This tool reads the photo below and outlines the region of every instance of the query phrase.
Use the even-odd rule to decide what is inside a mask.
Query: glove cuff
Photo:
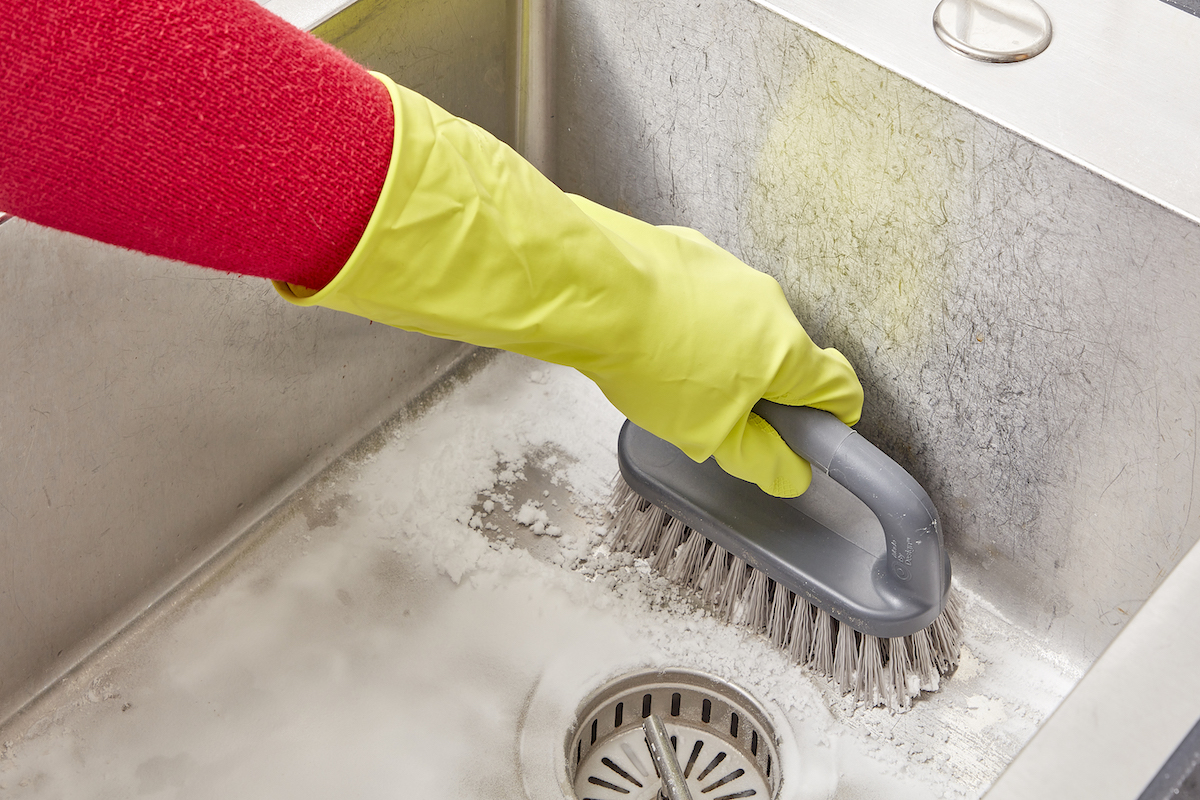
[[[373,211],[355,247],[345,263],[328,283],[318,290],[279,280],[272,280],[272,284],[278,294],[290,303],[300,306],[325,306],[355,313],[359,312],[330,303],[338,297],[338,287],[354,270],[357,265],[371,257],[371,242],[377,234],[378,230],[386,224],[385,211],[389,206],[389,200],[396,190],[400,171],[396,168],[400,157],[400,99],[397,85],[385,75],[371,71],[371,75],[382,82],[390,97],[395,118],[391,151],[385,178]]]

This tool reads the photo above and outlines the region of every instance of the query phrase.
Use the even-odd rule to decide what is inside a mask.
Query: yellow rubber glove
[[[778,284],[689,229],[653,226],[561,191],[512,150],[481,129],[446,112],[424,98],[379,76],[391,92],[396,116],[396,138],[389,170],[377,207],[353,255],[332,282],[318,292],[276,282],[277,291],[292,303],[334,308],[408,330],[517,352],[578,369],[599,386],[611,402],[634,423],[670,442],[698,461],[713,455],[725,470],[777,496],[799,495],[809,484],[812,472],[750,408],[760,398],[829,410],[850,425],[859,419],[863,392],[848,362],[836,350],[816,348],[794,317]]]

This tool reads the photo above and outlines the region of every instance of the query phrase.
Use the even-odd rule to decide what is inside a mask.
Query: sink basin
[[[1128,4],[1069,1],[1051,6],[1056,42],[1026,65],[976,65],[940,45],[926,7],[785,0],[564,0],[514,5],[486,0],[269,0],[351,54],[511,142],[566,189],[655,223],[690,225],[777,279],[815,342],[845,352],[867,389],[862,432],[911,472],[937,502],[968,620],[960,668],[906,714],[858,707],[754,635],[717,623],[645,565],[604,545],[619,417],[589,383],[567,370],[406,334],[338,315],[282,308],[264,285],[240,279],[199,280],[191,268],[101,248],[13,219],[0,226],[0,324],[9,338],[0,440],[24,465],[0,476],[0,720],[0,797],[568,797],[567,748],[589,697],[633,673],[703,674],[735,686],[774,731],[780,798],[1064,797],[1061,776],[1089,775],[1099,797],[1134,798],[1200,715],[1167,667],[1194,667],[1184,615],[1141,614],[1143,606],[1195,607],[1194,578],[1175,579],[1200,533],[1196,511],[1200,257],[1193,104],[1172,89],[1199,53],[1197,19],[1157,3],[1137,8],[1169,32],[1169,48],[1122,23]],[[1138,150],[1122,132],[1128,122],[1152,126],[1170,146]],[[1096,53],[1133,52],[1149,80]]]
[[[793,664],[763,638],[718,622],[631,556],[609,552],[604,539],[619,417],[591,384],[572,371],[508,355],[481,354],[433,400],[390,421],[283,505],[225,557],[177,591],[153,616],[124,634],[0,733],[0,797],[351,797],[570,798],[558,778],[573,714],[595,688],[630,670],[656,666],[698,670],[734,683],[768,709],[779,736],[782,798],[979,797],[1077,680],[1082,667],[1013,626],[984,598],[967,592],[967,637],[961,666],[937,694],[926,695],[906,714],[856,707],[823,679]]]

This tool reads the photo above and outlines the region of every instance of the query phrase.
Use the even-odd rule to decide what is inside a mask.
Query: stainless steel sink
[[[1166,676],[1146,692],[1139,635],[1163,646],[1154,664],[1188,663],[1189,620],[1138,609],[1196,593],[1187,569],[1166,580],[1200,536],[1195,512],[1200,228],[1190,203],[1200,161],[1120,144],[1100,154],[1071,149],[1089,117],[1077,102],[1020,92],[1034,69],[1076,75],[1066,57],[1086,53],[1097,23],[1073,0],[1046,4],[1056,41],[1035,60],[986,73],[940,46],[927,15],[892,5],[859,26],[827,4],[706,0],[384,2],[364,0],[347,8],[281,0],[268,4],[520,147],[564,187],[653,222],[690,224],[779,279],[810,334],[850,357],[868,390],[862,432],[909,469],[938,503],[968,614],[967,652],[958,673],[906,715],[856,708],[752,636],[715,624],[633,561],[607,552],[601,537],[618,418],[591,387],[572,372],[278,305],[265,287],[92,245],[11,219],[0,226],[0,328],[11,345],[0,357],[10,381],[0,399],[0,440],[15,466],[0,478],[0,797],[414,796],[557,798],[564,790],[567,735],[588,696],[615,677],[651,666],[700,671],[733,683],[762,706],[778,736],[781,797],[980,797],[999,778],[993,797],[1094,744],[1075,725],[1112,686],[1135,712],[1099,732],[1120,753],[1120,734],[1144,745],[1138,758],[1081,761],[1110,797],[1149,781],[1200,713]],[[1169,93],[1140,92],[1137,103],[1163,103],[1163,130],[1185,129],[1191,107]],[[926,35],[912,46],[876,35],[881,23]],[[1160,184],[1116,172],[1123,159],[1170,179]],[[1048,126],[1035,135],[1011,110],[1024,109]]]

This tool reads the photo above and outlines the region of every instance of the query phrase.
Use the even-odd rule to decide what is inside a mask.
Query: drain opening
[[[719,678],[684,669],[640,672],[615,680],[595,692],[581,707],[565,743],[569,777],[578,800],[653,800],[660,797],[661,783],[641,726],[645,718],[669,708],[670,716],[663,719],[692,795],[705,800],[774,800],[781,780],[773,766],[777,763],[777,737],[764,709],[743,691]],[[624,708],[629,702],[641,707],[641,715],[625,715]]]

